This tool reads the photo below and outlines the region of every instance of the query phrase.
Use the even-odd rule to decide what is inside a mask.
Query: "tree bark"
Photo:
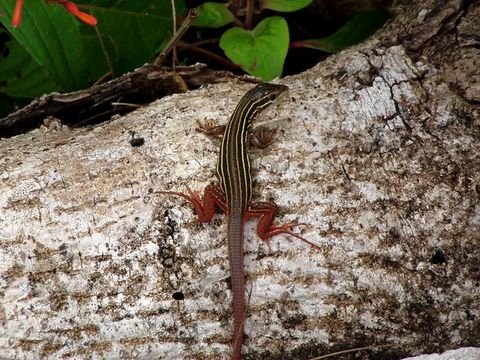
[[[305,359],[336,351],[372,345],[393,345],[355,353],[356,358],[400,358],[428,352],[436,352],[480,344],[480,155],[480,74],[480,2],[426,1],[420,3],[400,2],[392,7],[393,19],[370,40],[332,56],[306,72],[281,80],[291,89],[287,97],[264,113],[260,126],[279,129],[276,142],[266,150],[251,150],[255,183],[254,200],[274,200],[281,208],[279,223],[294,221],[309,224],[300,234],[321,247],[321,252],[289,236],[272,239],[270,248],[256,237],[254,220],[246,225],[246,274],[250,293],[243,351],[246,359]],[[0,142],[0,273],[0,358],[41,359],[68,358],[216,359],[229,357],[232,328],[225,217],[220,215],[212,224],[197,224],[191,206],[182,199],[156,195],[159,190],[183,191],[186,185],[200,192],[214,177],[218,143],[195,132],[195,121],[213,119],[222,124],[251,85],[232,81],[165,98],[123,117],[101,125],[79,129],[41,128]]]

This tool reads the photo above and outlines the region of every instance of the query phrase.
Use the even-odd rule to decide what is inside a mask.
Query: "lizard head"
[[[246,95],[250,100],[250,101],[255,103],[260,108],[264,108],[274,101],[282,94],[288,90],[288,87],[284,85],[278,84],[262,83],[264,84],[259,84],[249,91]]]

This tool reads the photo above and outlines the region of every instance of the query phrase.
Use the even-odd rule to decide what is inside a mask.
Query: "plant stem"
[[[254,7],[254,0],[247,0],[246,18],[245,22],[247,30],[251,30],[252,28],[253,21]]]
[[[196,53],[207,58],[212,61],[216,62],[227,68],[232,69],[230,70],[236,71],[240,70],[240,67],[232,62],[210,51],[200,47],[194,45],[188,44],[179,44],[180,46],[180,50],[188,50]]]
[[[196,8],[192,8],[189,12],[187,17],[174,34],[167,45],[166,45],[164,49],[158,56],[154,62],[155,65],[160,65],[164,60],[168,54],[180,39],[185,33],[192,24],[194,20],[198,15],[198,11]]]
[[[172,12],[172,25],[173,29],[172,34],[175,34],[177,25],[176,22],[176,15],[175,0],[171,0]],[[172,58],[172,67],[174,73],[175,71],[175,69],[177,57],[176,47],[174,46],[173,45]]]

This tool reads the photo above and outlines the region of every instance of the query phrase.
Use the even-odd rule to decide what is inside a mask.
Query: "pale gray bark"
[[[476,360],[480,359],[480,348],[467,347],[463,348],[447,351],[441,354],[435,354],[421,355],[404,359],[405,360]]]
[[[374,354],[395,358],[480,344],[479,236],[480,232],[480,153],[478,25],[479,2],[461,6],[461,1],[427,2],[396,6],[394,19],[371,40],[329,58],[307,72],[281,80],[291,91],[278,105],[267,110],[262,119],[263,126],[279,128],[278,139],[268,150],[252,150],[256,200],[274,200],[281,208],[280,222],[298,221],[309,225],[300,233],[323,248],[321,252],[293,238],[279,237],[271,241],[271,250],[254,234],[255,221],[246,224],[246,260],[247,288],[251,288],[244,352],[249,359],[304,359],[339,350],[370,345],[396,344],[400,346],[360,354],[365,358]],[[155,190],[184,190],[186,185],[200,192],[213,179],[218,143],[194,132],[196,120],[214,119],[223,124],[242,95],[253,85],[229,82],[165,98],[129,115],[94,128],[74,129],[41,129],[0,141],[0,325],[0,359],[72,358],[209,359],[228,358],[232,331],[225,217],[220,215],[212,224],[197,224],[191,206],[182,199],[155,195]],[[130,145],[133,132],[146,142],[137,148]],[[171,295],[181,291],[186,299],[177,302]]]

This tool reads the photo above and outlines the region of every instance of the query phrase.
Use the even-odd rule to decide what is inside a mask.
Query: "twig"
[[[386,344],[384,345],[375,345],[350,349],[335,352],[309,359],[310,360],[319,360],[324,359],[335,356],[353,352],[365,350],[378,349],[393,347],[399,346],[405,344]]]
[[[192,8],[189,12],[187,17],[177,30],[163,50],[156,59],[154,63],[156,65],[160,65],[168,54],[192,24],[194,20],[198,15],[198,11],[196,8]]]
[[[176,20],[176,15],[175,0],[171,0],[172,10],[172,25],[173,29],[172,34],[175,34],[177,25]],[[175,69],[177,57],[176,47],[174,46],[173,45],[172,58],[172,69],[174,73],[175,71]]]
[[[189,45],[183,46],[182,44],[181,48],[183,49],[187,49],[191,51],[204,56],[211,60],[215,61],[220,64],[224,66],[229,68],[229,69],[237,71],[241,69],[241,67],[218,55],[210,51],[196,46]]]
[[[120,102],[112,102],[111,105],[114,106],[119,106],[135,108],[143,107],[143,105],[139,104],[130,103]]]
[[[109,74],[113,74],[113,66],[110,59],[109,55],[105,47],[105,43],[104,45],[103,39],[99,31],[97,26],[95,26],[95,31],[99,41],[103,53],[109,69],[110,69]],[[96,81],[99,83],[104,80],[102,78]]]
[[[251,30],[253,22],[254,6],[254,0],[247,0],[246,18],[245,20],[246,28],[249,30]]]

